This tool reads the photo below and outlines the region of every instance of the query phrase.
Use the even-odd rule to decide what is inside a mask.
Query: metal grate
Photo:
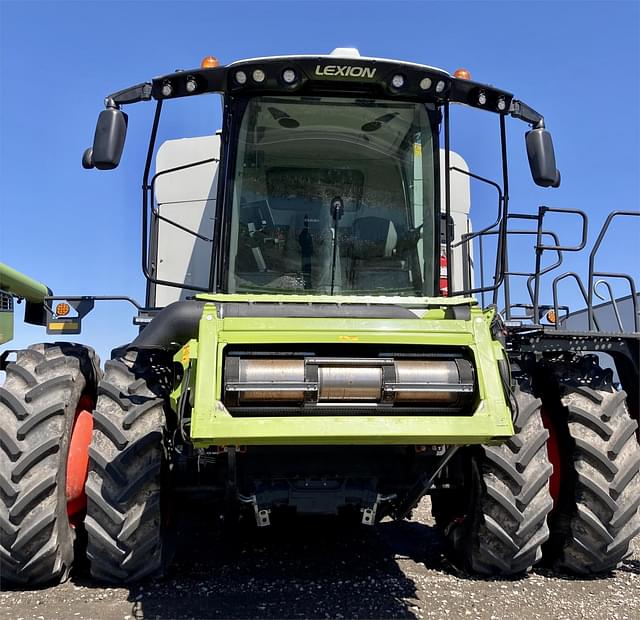
[[[0,291],[0,312],[13,312],[13,297],[6,293]]]

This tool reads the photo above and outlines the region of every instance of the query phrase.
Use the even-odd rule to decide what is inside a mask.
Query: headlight
[[[282,78],[285,83],[290,84],[294,83],[295,82],[297,77],[295,71],[291,69],[286,69],[282,74]]]
[[[391,82],[392,86],[396,89],[400,89],[404,86],[405,82],[405,80],[404,76],[400,74],[395,74],[397,75],[394,75]]]
[[[173,87],[169,81],[165,81],[162,86],[161,92],[164,97],[170,97],[173,92]]]
[[[187,92],[192,93],[196,91],[197,87],[197,82],[194,77],[189,77],[186,83],[186,88]]]

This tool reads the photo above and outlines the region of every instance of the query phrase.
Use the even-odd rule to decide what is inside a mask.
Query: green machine
[[[640,526],[640,448],[637,441],[638,325],[605,332],[592,297],[596,279],[619,275],[598,273],[594,259],[608,223],[590,255],[588,287],[582,285],[590,323],[582,332],[569,331],[562,320],[569,310],[558,302],[558,283],[575,273],[558,275],[550,288],[539,281],[561,263],[562,253],[586,247],[588,217],[582,211],[542,208],[534,215],[510,213],[505,132],[509,116],[527,123],[526,146],[534,183],[553,188],[560,184],[551,138],[539,113],[503,90],[425,65],[359,56],[357,50],[341,48],[329,55],[257,58],[221,66],[209,56],[199,68],[167,74],[108,96],[82,165],[104,171],[119,166],[128,124],[123,105],[155,100],[155,113],[143,176],[142,267],[147,280],[146,300],[134,320],[141,330],[134,341],[113,351],[103,370],[91,348],[61,343],[31,346],[6,365],[7,380],[0,390],[0,471],[3,578],[12,583],[41,583],[65,577],[83,536],[93,576],[108,582],[130,582],[164,573],[169,557],[170,511],[184,492],[206,497],[213,528],[219,512],[228,526],[243,518],[265,528],[288,513],[332,515],[371,526],[385,518],[404,519],[426,494],[453,562],[478,575],[519,575],[543,560],[558,570],[581,574],[609,572],[624,559]],[[495,223],[475,230],[470,219],[469,182],[479,178],[450,147],[450,108],[459,104],[496,117],[503,178],[488,183],[499,191]],[[223,96],[223,129],[214,135],[155,143],[165,104],[213,92]],[[582,221],[581,247],[566,247],[544,225],[545,214],[555,211]],[[509,242],[525,233],[535,237],[536,269],[526,274],[509,269]],[[94,300],[85,296],[48,310],[50,331],[80,328],[68,305],[82,318]],[[527,275],[529,300],[512,304],[511,278]],[[489,239],[494,239],[493,274],[479,268]],[[605,344],[614,368],[603,368],[596,354]],[[514,230],[513,220],[532,221],[534,230]],[[544,252],[558,254],[557,264],[545,267]],[[609,218],[638,216],[633,212],[615,212]]]
[[[45,285],[13,269],[7,265],[0,263],[0,344],[4,344],[13,338],[14,330],[14,298],[20,301],[25,300],[25,313],[24,318],[25,322],[43,326],[46,322],[46,315],[44,303],[46,297],[52,295],[51,290]]]

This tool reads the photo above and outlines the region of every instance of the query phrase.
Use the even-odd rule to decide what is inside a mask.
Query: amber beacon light
[[[470,72],[466,69],[462,68],[458,68],[454,73],[454,77],[459,78],[457,79],[471,80],[471,76]]]
[[[220,63],[219,62],[217,58],[213,56],[207,56],[202,60],[201,64],[201,68],[205,69],[218,67]]]

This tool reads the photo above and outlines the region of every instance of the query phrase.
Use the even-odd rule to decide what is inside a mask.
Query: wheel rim
[[[550,494],[553,500],[553,505],[556,509],[560,497],[563,465],[562,455],[560,447],[560,443],[555,421],[552,418],[544,404],[541,408],[541,415],[543,423],[549,434],[547,441],[547,451],[549,460],[553,467],[553,471],[549,480],[550,489]]]
[[[89,450],[93,429],[93,415],[94,401],[89,395],[83,395],[78,404],[71,433],[66,470],[66,489],[67,513],[71,526],[75,527],[82,522],[86,513],[87,500],[85,490],[85,484],[88,476],[89,458]]]

